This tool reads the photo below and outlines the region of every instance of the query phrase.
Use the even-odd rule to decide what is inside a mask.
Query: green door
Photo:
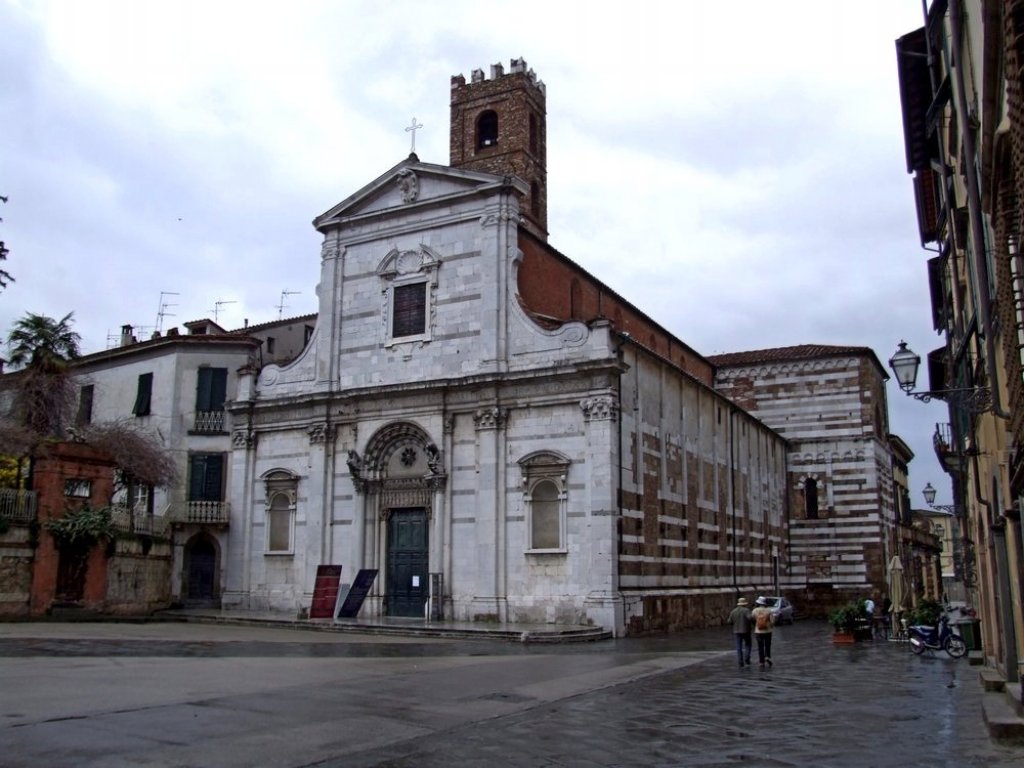
[[[389,518],[388,531],[387,613],[392,616],[424,616],[424,607],[428,597],[428,532],[426,511],[421,508],[393,509]]]

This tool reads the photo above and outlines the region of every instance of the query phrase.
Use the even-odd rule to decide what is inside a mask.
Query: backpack
[[[771,613],[767,610],[762,610],[757,612],[756,619],[756,629],[760,631],[765,631],[770,630],[772,625],[771,620]]]

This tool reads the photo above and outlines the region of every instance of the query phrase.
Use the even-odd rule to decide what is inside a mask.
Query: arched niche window
[[[284,470],[275,470],[263,475],[265,487],[266,537],[266,553],[275,555],[292,554],[294,550],[294,526],[296,513],[298,476]]]
[[[477,121],[477,149],[482,149],[496,145],[498,141],[498,116],[496,112],[492,110],[487,110],[480,115]]]
[[[547,553],[564,554],[567,550],[567,510],[568,494],[567,475],[570,462],[567,457],[551,452],[537,452],[520,461],[523,478],[527,531],[527,551],[531,553]]]
[[[531,183],[530,192],[530,205],[531,215],[537,219],[540,215],[540,189],[538,183],[534,181]]]
[[[804,490],[806,519],[818,519],[819,515],[818,496],[818,485],[816,480],[812,478],[807,478],[804,483]]]

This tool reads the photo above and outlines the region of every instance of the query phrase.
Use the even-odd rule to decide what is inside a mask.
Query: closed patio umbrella
[[[888,566],[888,578],[890,598],[892,604],[890,610],[892,614],[892,630],[898,634],[901,629],[898,623],[899,614],[904,610],[904,602],[906,595],[904,580],[904,570],[902,562],[898,555],[893,555]]]

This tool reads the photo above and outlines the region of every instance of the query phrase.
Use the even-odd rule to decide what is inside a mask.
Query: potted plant
[[[838,644],[853,644],[857,639],[857,632],[866,615],[862,605],[851,602],[836,609],[830,613],[828,619],[833,628],[833,643]]]

